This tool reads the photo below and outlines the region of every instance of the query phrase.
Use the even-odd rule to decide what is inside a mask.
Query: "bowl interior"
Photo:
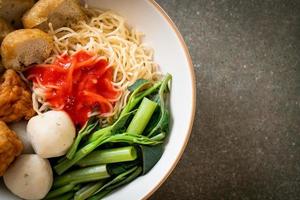
[[[169,73],[173,75],[172,88],[171,93],[170,104],[172,116],[172,126],[170,135],[166,144],[164,154],[160,160],[148,174],[139,178],[133,182],[108,196],[105,199],[132,199],[141,199],[150,195],[166,178],[175,166],[181,155],[184,149],[190,134],[195,110],[195,86],[192,66],[189,55],[183,42],[173,25],[153,1],[149,0],[87,0],[88,5],[99,8],[110,9],[116,12],[126,18],[129,25],[144,33],[145,33],[145,43],[155,49],[155,59],[164,73]],[[0,199],[5,199],[9,200],[18,199],[12,195],[1,184],[0,189]]]

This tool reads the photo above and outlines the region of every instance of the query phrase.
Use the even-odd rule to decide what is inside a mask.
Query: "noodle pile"
[[[89,17],[89,21],[81,21],[76,24],[71,24],[67,27],[62,27],[54,31],[50,23],[49,25],[50,29],[49,33],[53,38],[55,46],[54,51],[50,58],[45,61],[47,63],[52,63],[57,56],[64,54],[72,55],[78,51],[82,50],[91,51],[108,60],[109,66],[113,67],[114,71],[113,76],[113,84],[116,89],[119,90],[121,95],[114,105],[112,112],[104,115],[100,115],[100,119],[104,125],[110,123],[117,118],[119,113],[126,104],[129,95],[128,86],[132,85],[137,80],[142,78],[154,82],[161,78],[161,74],[159,71],[158,66],[153,60],[153,50],[143,45],[142,40],[143,34],[132,29],[127,26],[125,20],[120,16],[110,11],[105,12],[93,9],[89,9],[85,11]],[[34,107],[38,114],[50,108],[44,100],[42,92],[35,90],[33,92]]]

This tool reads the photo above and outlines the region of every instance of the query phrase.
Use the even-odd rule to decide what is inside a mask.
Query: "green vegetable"
[[[165,140],[166,135],[167,134],[163,132],[161,133],[160,133],[150,138],[153,140],[160,141],[162,141],[164,138]]]
[[[54,180],[53,187],[59,187],[65,185],[69,183],[78,183],[89,182],[104,179],[110,177],[109,173],[107,171],[106,165],[98,165],[100,166],[96,166],[84,168],[73,171],[61,176],[59,176]]]
[[[97,191],[105,184],[105,180],[100,180],[102,181],[99,181],[95,183],[90,183],[75,193],[74,200],[84,200],[90,197],[91,196]]]
[[[75,200],[84,200],[92,196],[102,190],[113,184],[113,183],[117,183],[119,180],[123,180],[126,175],[131,173],[137,168],[135,167],[136,168],[130,169],[122,174],[118,176],[110,181],[109,181],[105,184],[104,185],[104,181],[97,182],[88,184],[88,185],[84,187],[75,194]]]
[[[136,91],[136,93],[140,91],[139,90],[143,87],[148,84],[149,84],[151,83],[147,80],[143,79],[138,79],[134,84],[128,87],[128,89],[131,93],[132,92]]]
[[[161,158],[163,151],[163,146],[161,143],[160,145],[152,146],[150,146],[140,145],[141,150],[142,154],[143,166],[143,174],[145,174],[150,171],[159,160]]]
[[[121,132],[125,132],[126,128],[125,128],[129,120],[136,112],[136,110],[132,110],[134,111],[131,111],[125,114],[121,117],[119,117],[119,118],[113,125],[111,131],[112,134],[116,134]]]
[[[57,164],[54,168],[57,174],[61,175],[63,173],[78,162],[80,160],[86,156],[94,150],[99,146],[104,143],[105,139],[107,139],[110,134],[111,133],[106,133],[98,138],[98,139],[90,143],[83,147],[78,151],[75,154],[73,158],[69,160],[67,159]]]
[[[89,200],[97,200],[101,199],[105,196],[111,192],[115,189],[124,185],[130,182],[136,178],[141,174],[142,170],[142,168],[140,167],[135,167],[130,170],[120,175],[107,184],[97,191],[95,195],[88,199]]]
[[[157,105],[158,104],[144,97],[137,111],[127,129],[127,132],[137,134],[142,134],[144,130],[152,116],[152,115],[156,108]]]
[[[138,160],[135,161],[119,163],[108,164],[107,167],[108,171],[111,176],[116,176],[121,174],[136,166],[140,164],[140,161]]]
[[[82,167],[94,165],[104,164],[122,162],[135,160],[137,157],[137,153],[136,149],[132,146],[129,146],[125,147],[116,148],[101,150],[95,151],[90,154],[79,161],[80,162],[76,163]]]
[[[92,131],[93,131],[96,126],[97,126],[99,121],[94,118],[91,118],[78,133],[78,134],[75,140],[69,150],[66,156],[68,159],[72,159],[74,156],[76,152],[80,142],[84,136],[88,135]]]
[[[97,190],[94,194],[96,194],[114,185],[115,184],[117,184],[122,181],[126,179],[126,177],[137,169],[137,167],[134,167],[130,169],[123,173],[119,175],[113,179]],[[91,198],[93,199],[96,197]],[[99,200],[99,197],[98,198]]]
[[[135,101],[137,94],[141,89],[147,85],[148,85],[151,83],[147,80],[143,79],[139,79],[132,85],[128,87],[128,89],[131,93],[130,97],[127,104],[126,105],[123,109],[120,115],[120,117],[124,116],[126,114],[131,111],[135,107],[137,103],[140,103],[137,101]]]
[[[161,86],[162,82],[155,83],[152,87],[143,91],[140,91],[142,88],[149,84],[149,81],[148,81],[141,79],[137,81],[134,84],[128,88],[132,93],[130,96],[130,97],[127,104],[123,109],[120,115],[120,117],[124,116],[126,114],[136,107],[137,104],[145,97],[155,92]]]
[[[111,193],[111,191],[104,189],[104,190],[98,193],[96,194],[98,195],[93,196],[90,198],[87,199],[89,200],[99,200],[103,198],[110,193]]]
[[[153,124],[151,125],[150,125],[148,137],[151,137],[155,135],[156,134],[163,132],[168,133],[169,131],[169,122],[170,114],[168,109],[165,104],[165,98],[164,96],[165,92],[168,88],[168,83],[171,81],[172,77],[170,74],[167,74],[162,82],[161,86],[160,86],[158,94],[154,97],[154,98],[159,105],[160,107],[160,113],[158,118],[153,118],[152,122],[149,124]]]
[[[109,126],[98,130],[92,134],[91,135],[89,139],[87,144],[88,144],[95,141],[96,140],[100,137],[104,135],[112,134],[111,133],[111,129],[112,131],[113,126]]]
[[[145,136],[141,135],[132,134],[128,133],[122,133],[124,134],[119,134],[113,135],[109,137],[105,140],[105,144],[107,142],[118,143],[120,142],[132,144],[152,145],[156,145],[161,143],[163,142],[159,141],[153,140]]]
[[[101,129],[93,133],[90,137],[88,141],[88,142],[92,142],[96,140],[101,136],[111,134],[115,134],[119,132],[123,132],[127,129],[124,129],[124,127],[129,119],[136,111],[132,111],[130,112],[125,114],[121,117],[112,125]]]
[[[140,175],[142,171],[142,167],[137,167],[135,171],[124,179],[123,180],[119,179],[120,180],[116,183],[106,188],[107,189],[112,190],[117,188],[121,186],[130,182]]]
[[[124,134],[108,135],[103,135],[93,142],[85,146],[76,153],[73,159],[69,160],[67,159],[63,161],[54,167],[55,170],[59,175],[63,173],[78,162],[80,160],[86,156],[102,144],[110,142],[115,143],[122,142],[132,144],[152,145],[156,145],[162,143],[159,141],[151,140],[151,139],[145,136],[126,133],[122,133]]]
[[[50,199],[53,200],[71,200],[73,198],[74,194],[73,192],[70,192],[63,195],[59,196],[58,196],[54,198]]]
[[[64,186],[60,188],[50,191],[45,198],[46,199],[53,199],[51,198],[57,197],[68,192],[72,191],[74,189],[75,185],[76,184],[71,183],[69,184]]]

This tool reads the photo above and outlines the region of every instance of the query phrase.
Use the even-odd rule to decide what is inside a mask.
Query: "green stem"
[[[110,193],[112,192],[112,191],[104,189],[104,190],[89,198],[87,199],[90,200],[99,200],[104,198],[102,197],[104,197]]]
[[[143,91],[138,94],[135,94],[139,91],[136,91],[131,95],[127,104],[122,111],[120,115],[120,117],[121,117],[129,112],[145,97],[153,93],[154,92],[161,86],[162,82],[158,82],[151,87],[145,91]]]
[[[137,158],[137,153],[136,149],[132,146],[126,146],[128,147],[124,147],[109,149],[101,150],[92,152],[92,153],[80,160],[77,164],[81,166],[82,167],[94,165],[123,162],[136,160],[135,159]]]
[[[93,142],[85,146],[76,153],[73,159],[69,160],[67,159],[63,161],[54,167],[55,171],[60,175],[77,163],[80,160],[86,156],[98,147],[103,144],[108,142],[117,143],[122,142],[132,144],[152,145],[156,145],[161,143],[161,141],[156,141],[142,135],[138,135],[126,133],[122,134],[110,135],[103,135]]]
[[[150,138],[152,139],[150,140],[161,141],[166,137],[166,133],[162,132],[158,134]]]
[[[98,120],[95,121],[93,117],[84,125],[84,126],[79,132],[75,140],[69,150],[66,156],[68,159],[72,159],[74,156],[83,137],[89,134],[98,124]]]
[[[79,133],[71,147],[66,155],[66,156],[68,159],[72,159],[74,156],[76,152],[80,142],[82,140],[83,136],[83,135]]]
[[[168,118],[168,112],[165,111],[165,105],[164,94],[167,89],[169,81],[173,80],[172,79],[172,76],[170,74],[166,74],[166,75],[161,84],[161,86],[158,93],[159,97],[160,112],[160,118],[157,124],[147,136],[150,137],[154,135],[161,127],[165,118]],[[163,130],[166,131],[168,130]]]
[[[114,163],[110,164],[107,165],[107,169],[110,175],[113,177],[117,176],[126,172],[134,167],[135,167],[141,163],[141,161],[140,160],[136,160],[134,161],[118,163]]]
[[[105,196],[111,192],[115,189],[132,181],[139,176],[142,172],[142,167],[137,167],[139,168],[135,168],[129,173],[127,171],[126,176],[128,177],[123,176],[125,175],[123,173],[123,175],[116,178],[109,183],[111,184],[107,184],[106,187],[101,188],[95,195],[88,199],[89,200],[97,200],[101,199]],[[129,174],[130,174],[131,175],[127,176]]]
[[[71,200],[73,198],[74,194],[73,192],[68,192],[70,193],[67,193],[63,195],[50,199],[52,200]]]
[[[105,135],[100,136],[98,139],[88,144],[82,148],[77,152],[75,154],[73,158],[74,159],[67,160],[69,159],[66,159],[60,163],[57,164],[54,168],[57,174],[61,175],[62,174],[67,170],[74,165],[80,160],[86,156],[94,150],[103,143],[103,141],[109,137]]]
[[[75,184],[71,183],[62,187],[49,192],[45,198],[46,199],[51,199],[55,197],[57,197],[68,192],[72,191],[75,186]]]
[[[73,171],[70,172],[62,176],[57,177],[54,181],[53,186],[54,187],[59,187],[69,183],[80,183],[94,181],[104,179],[110,177],[109,173],[107,171],[106,165],[98,165],[100,166],[96,166],[84,168]]]
[[[103,135],[110,134],[113,127],[114,126],[110,126],[103,128],[93,133],[89,139],[88,138],[88,142],[92,142],[96,140]]]
[[[142,167],[137,167],[139,168],[136,168],[134,172],[130,174],[127,178],[119,182],[118,183],[111,186],[107,187],[107,189],[112,190],[117,188],[121,186],[130,182],[140,175],[142,172]]]
[[[113,135],[107,138],[103,143],[111,142],[114,143],[121,143],[119,142],[132,144],[149,145],[156,145],[161,143],[163,142],[159,141],[153,140],[145,136],[141,135],[132,134],[128,133],[122,133],[124,134],[119,134]]]
[[[152,101],[147,98],[143,98],[143,99],[137,111],[127,129],[127,132],[137,134],[142,134],[144,130],[151,118],[158,104]]]
[[[75,194],[74,200],[84,200],[90,197],[97,191],[105,184],[105,181],[103,180],[101,181],[99,181],[95,183],[91,183],[82,188],[78,191]]]
[[[160,103],[162,108],[166,107],[165,106],[164,103],[166,103],[162,100],[164,99],[163,96],[168,86],[169,81],[173,80],[172,79],[172,76],[170,74],[166,74],[166,75],[163,81],[162,82],[161,86],[158,93],[159,93],[161,101]]]
[[[114,134],[116,134],[122,131],[128,120],[128,119],[136,113],[135,109],[134,111],[131,111],[118,118],[118,120],[112,125],[108,127],[106,127],[95,132],[90,136],[87,143],[88,143],[92,142],[96,140],[103,135]]]
[[[118,183],[121,181],[124,181],[122,180],[126,179],[127,175],[128,175],[134,172],[138,167],[136,166],[126,171],[121,174],[120,174],[110,181],[103,186],[104,187],[98,188],[100,189],[96,191],[95,194],[101,191],[106,188]]]

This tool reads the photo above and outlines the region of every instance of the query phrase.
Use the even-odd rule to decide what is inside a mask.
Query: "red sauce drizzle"
[[[81,51],[71,56],[64,55],[59,57],[51,64],[47,64],[35,65],[25,72],[26,77],[33,82],[35,88],[46,88],[44,94],[45,100],[50,104],[53,109],[66,111],[70,116],[75,124],[78,125],[83,126],[88,119],[88,114],[92,112],[98,112],[102,114],[108,113],[112,111],[114,102],[116,101],[119,96],[119,92],[114,88],[111,82],[113,70],[108,65],[107,61],[98,57],[94,54],[85,51]]]

